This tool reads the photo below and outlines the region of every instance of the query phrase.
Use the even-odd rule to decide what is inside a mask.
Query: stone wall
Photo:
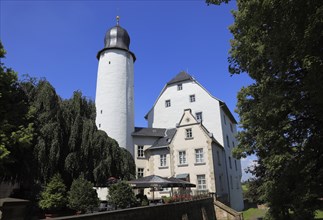
[[[56,218],[54,219],[58,220],[68,219],[83,220],[116,220],[114,219],[123,220],[133,220],[131,219],[140,220],[215,220],[215,212],[212,198],[176,203],[143,207],[134,208],[112,211],[106,212],[102,212],[90,214],[79,215]]]
[[[219,220],[243,220],[243,216],[241,212],[238,212],[229,207],[222,203],[216,200],[214,202],[214,206],[216,215],[216,219]]]

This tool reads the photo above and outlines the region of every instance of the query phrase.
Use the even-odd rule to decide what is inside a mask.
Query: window
[[[137,178],[140,178],[144,176],[144,168],[138,168],[137,171]]]
[[[226,117],[227,116],[223,115],[224,120],[224,124],[226,124]]]
[[[179,164],[187,164],[186,159],[186,151],[179,151]]]
[[[232,169],[232,165],[231,158],[229,155],[229,165],[230,169]]]
[[[226,135],[227,143],[228,148],[230,148],[229,139],[228,135]]]
[[[234,141],[232,141],[232,146],[234,149],[235,146]]]
[[[195,95],[190,95],[189,98],[190,98],[190,102],[195,102]]]
[[[233,132],[233,127],[231,122],[230,125],[231,132]]]
[[[230,176],[231,189],[233,189],[233,183],[232,176]]]
[[[177,89],[178,91],[183,89],[182,84],[178,84],[177,87]]]
[[[220,155],[219,151],[217,151],[217,155],[218,163],[219,167],[221,164]]]
[[[203,149],[201,148],[199,149],[195,149],[195,153],[196,163],[203,163],[204,161]]]
[[[237,171],[238,170],[237,166],[237,162],[238,161],[234,160],[235,164],[235,170]]]
[[[170,100],[166,100],[165,103],[165,107],[170,107],[171,105],[171,101]]]
[[[102,115],[103,111],[103,110],[101,110],[100,112]]]
[[[166,154],[162,154],[164,155],[160,155],[160,167],[166,167]]]
[[[144,147],[142,146],[138,146],[138,152],[137,150],[138,156],[139,158],[143,158],[144,156]]]
[[[198,112],[197,111],[196,116],[197,121],[202,122],[202,112]]]
[[[190,128],[188,129],[186,129],[186,138],[192,138],[193,137],[192,134],[192,129]]]
[[[208,189],[206,187],[206,182],[205,175],[197,175],[197,180],[198,190],[204,190]]]
[[[222,177],[220,174],[219,179],[221,192],[222,191],[224,190],[223,186]]]
[[[99,124],[99,129],[101,126],[101,124]]]

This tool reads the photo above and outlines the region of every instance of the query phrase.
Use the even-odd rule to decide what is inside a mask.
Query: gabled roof
[[[162,128],[147,128],[139,127],[135,127],[135,131],[132,134],[132,136],[140,136],[157,137],[164,137],[165,135],[165,133],[166,129]]]
[[[166,84],[168,85],[173,84],[185,81],[189,81],[189,80],[193,81],[195,79],[187,73],[183,71],[182,71],[179,73],[172,79]]]
[[[187,73],[183,71],[182,71],[178,74],[164,86],[164,87],[155,101],[154,105],[152,107],[144,117],[147,121],[148,117],[148,114],[152,111],[156,104],[159,99],[169,85],[174,84],[180,82],[189,81],[193,81],[209,94],[211,97],[220,102],[220,106],[232,121],[233,122],[236,124],[237,124],[237,122],[229,109],[226,104],[226,103],[219,99],[214,96],[207,90],[197,81],[190,75]]]

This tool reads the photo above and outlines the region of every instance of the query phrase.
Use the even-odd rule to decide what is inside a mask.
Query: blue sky
[[[236,96],[241,87],[249,85],[251,81],[246,74],[230,76],[228,69],[228,53],[232,36],[228,28],[234,22],[230,10],[235,9],[235,0],[226,5],[217,6],[205,4],[203,0],[156,1],[152,0],[132,1],[85,1],[65,1],[61,0],[53,1],[36,1],[0,0],[0,36],[7,53],[7,58],[3,61],[7,67],[11,67],[21,75],[26,74],[36,77],[45,77],[55,88],[58,94],[64,98],[70,98],[74,90],[79,90],[86,96],[94,100],[95,96],[96,78],[98,61],[96,57],[97,52],[103,48],[103,41],[105,33],[108,29],[116,24],[115,16],[120,15],[120,25],[128,31],[131,39],[130,49],[134,52],[137,58],[134,66],[135,78],[135,126],[146,126],[145,115],[152,106],[166,82],[173,78],[176,74],[183,70],[195,77],[211,94],[226,102],[228,106],[238,121],[238,116],[234,111],[237,101]],[[248,158],[242,161],[243,165],[251,163],[254,158]]]

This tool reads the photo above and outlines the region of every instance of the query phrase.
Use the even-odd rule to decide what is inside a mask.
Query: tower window
[[[182,84],[178,84],[177,87],[177,89],[178,91],[183,89]]]
[[[224,115],[223,114],[224,124],[226,124],[226,116]]]
[[[103,111],[103,110],[101,110],[100,112],[102,115]]]
[[[190,95],[189,98],[190,98],[190,102],[195,102],[195,95]]]
[[[99,124],[99,129],[101,126],[101,124]]]
[[[111,61],[107,62],[110,64],[111,64]]]
[[[170,100],[166,100],[165,103],[165,107],[170,107],[171,105],[171,101]]]
[[[235,170],[237,171],[238,170],[237,166],[237,162],[238,161],[234,160],[235,164]]]
[[[233,126],[231,122],[230,125],[231,132],[233,132]]]
[[[228,135],[226,135],[227,143],[228,148],[230,148],[229,139]]]

